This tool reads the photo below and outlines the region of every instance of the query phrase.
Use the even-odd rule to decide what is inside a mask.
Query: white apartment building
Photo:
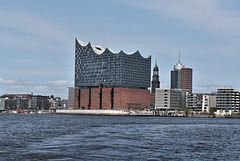
[[[206,113],[204,112],[209,113],[210,112],[210,108],[215,108],[216,110],[216,96],[207,95],[203,95],[202,100],[202,112]]]
[[[217,88],[217,94],[216,92],[217,98],[217,110],[230,110],[239,111],[239,106],[240,102],[239,99],[240,93],[239,91],[234,89],[234,88],[227,87],[223,87],[221,88]]]

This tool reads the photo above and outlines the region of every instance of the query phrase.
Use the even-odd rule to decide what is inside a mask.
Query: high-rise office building
[[[174,64],[174,68],[171,72],[171,89],[180,89],[188,91],[190,93],[192,93],[192,69],[190,68],[185,68],[185,67],[180,61],[180,54],[179,52],[179,57],[178,62],[175,66]]]
[[[149,108],[150,104],[150,91],[147,89],[150,87],[151,71],[151,56],[145,58],[141,56],[138,51],[130,54],[125,53],[121,51],[117,53],[108,48],[105,49],[102,45],[93,45],[89,42],[88,44],[76,39],[75,54],[75,91],[74,95],[75,99],[75,108],[82,109],[114,109],[123,108],[134,109],[138,108],[141,109],[145,108]]]

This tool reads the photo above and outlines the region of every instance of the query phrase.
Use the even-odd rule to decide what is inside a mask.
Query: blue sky
[[[49,95],[53,94],[67,99],[67,87],[73,86],[74,76],[74,57],[75,37],[85,42],[90,42],[96,45],[101,45],[108,47],[117,52],[121,50],[125,52],[132,52],[138,50],[144,56],[152,55],[152,67],[154,66],[156,56],[160,72],[161,88],[168,88],[170,83],[170,72],[178,60],[178,52],[181,51],[181,61],[186,67],[193,68],[193,92],[209,92],[216,91],[216,88],[225,86],[240,89],[239,63],[240,59],[240,1],[236,0],[170,0],[90,0],[86,1],[76,0],[43,0],[39,1],[27,0],[0,0],[0,51],[1,55],[0,64],[0,94],[9,93],[32,93],[36,94]]]

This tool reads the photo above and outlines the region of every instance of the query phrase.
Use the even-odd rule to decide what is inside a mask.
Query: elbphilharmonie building
[[[81,41],[76,38],[75,43],[75,93],[74,100],[75,108],[82,109],[134,109],[138,108],[141,109],[145,108],[149,108],[150,104],[150,91],[147,89],[150,87],[151,71],[151,56],[147,57],[142,57],[139,51],[131,53],[125,53],[121,51],[117,53],[108,48],[104,48],[103,46],[99,45],[93,45],[90,43],[85,43]]]
[[[151,56],[145,58],[141,56],[139,52],[137,51],[133,53],[128,54],[121,51],[117,53],[108,48],[105,49],[103,46],[99,45],[97,46],[90,43],[87,44],[77,39],[76,38],[75,59],[75,87],[87,88],[96,86],[96,84],[101,83],[106,87],[122,87],[137,88],[146,89],[150,87],[151,65]]]

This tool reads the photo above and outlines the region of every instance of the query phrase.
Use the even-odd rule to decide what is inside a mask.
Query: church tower
[[[155,93],[155,89],[158,88],[160,88],[159,74],[159,70],[157,64],[157,58],[155,64],[155,65],[153,69],[152,84],[151,93]]]

